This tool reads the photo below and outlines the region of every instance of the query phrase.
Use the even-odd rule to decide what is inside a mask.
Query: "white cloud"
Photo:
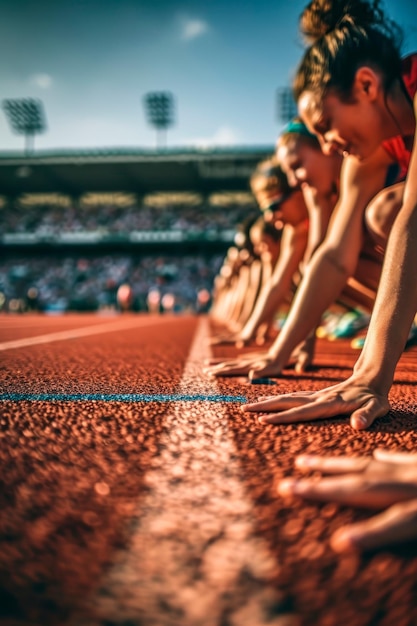
[[[220,126],[211,137],[190,139],[185,142],[189,145],[201,148],[206,148],[218,146],[224,146],[235,145],[241,142],[241,137],[239,132],[228,126]]]
[[[37,73],[39,74],[34,74],[30,76],[29,82],[33,85],[42,89],[48,89],[52,86],[53,80],[52,78],[49,74],[45,73]]]
[[[189,41],[197,38],[205,34],[209,29],[209,25],[205,21],[195,18],[183,18],[181,26],[181,39],[185,41]]]

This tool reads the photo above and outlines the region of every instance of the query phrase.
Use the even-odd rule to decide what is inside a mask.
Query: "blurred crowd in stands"
[[[221,266],[224,254],[214,252],[206,254],[184,255],[180,248],[177,254],[156,255],[151,253],[147,257],[139,248],[137,254],[111,254],[95,249],[93,244],[90,252],[84,256],[77,254],[42,256],[34,250],[34,254],[27,253],[23,256],[5,254],[0,262],[0,311],[23,312],[29,310],[50,311],[86,311],[131,309],[137,311],[155,310],[181,312],[185,311],[198,312],[209,309],[213,281]],[[85,207],[44,205],[28,206],[4,206],[0,211],[0,230],[2,234],[28,233],[42,237],[68,233],[96,232],[119,235],[140,231],[176,231],[209,234],[235,230],[252,210],[246,206],[215,207],[197,206],[163,206],[159,207],[102,205]],[[124,303],[116,296],[121,285],[129,285],[130,295]]]
[[[6,207],[0,211],[0,233],[28,233],[42,235],[51,235],[64,232],[72,233],[98,231],[103,233],[116,234],[134,231],[161,231],[184,230],[195,232],[201,232],[209,229],[219,232],[223,230],[233,228],[247,217],[248,207],[237,207],[219,208],[200,206],[154,208],[156,207],[121,207],[106,205],[86,208],[42,206],[26,207]]]
[[[224,255],[202,256],[147,256],[139,258],[126,255],[104,255],[88,257],[32,257],[10,258],[0,262],[0,310],[11,312],[40,311],[52,312],[77,311],[105,311],[129,309],[134,311],[187,312],[197,313],[207,311],[210,305],[211,290],[214,277],[219,270]],[[121,289],[122,285],[128,286],[128,297],[123,295],[126,290]]]

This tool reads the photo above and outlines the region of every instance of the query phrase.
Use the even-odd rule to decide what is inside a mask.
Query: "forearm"
[[[364,348],[355,367],[355,372],[378,389],[380,393],[387,394],[392,383],[396,366],[403,351],[413,318],[417,309],[417,290],[416,279],[417,257],[417,206],[412,206],[402,209],[395,222],[388,241],[380,284]]]
[[[279,335],[269,351],[272,357],[279,355],[282,360],[288,359],[295,347],[309,335],[319,323],[323,314],[332,302],[337,298],[344,286],[348,277],[348,271],[338,264],[335,255],[319,252],[310,263],[298,289],[285,324]]]
[[[285,277],[277,282],[264,286],[259,297],[251,316],[245,325],[241,332],[242,339],[247,340],[251,339],[255,334],[260,325],[264,323],[270,323],[289,291],[291,286],[291,277]]]
[[[250,267],[249,282],[248,287],[245,294],[243,306],[238,319],[238,323],[243,327],[250,317],[258,300],[260,295],[261,271],[261,266],[259,261],[255,260]]]
[[[245,296],[249,287],[249,267],[242,267],[237,278],[235,286],[234,293],[233,297],[231,301],[230,320],[232,323],[236,323],[238,319],[242,309],[245,300]]]

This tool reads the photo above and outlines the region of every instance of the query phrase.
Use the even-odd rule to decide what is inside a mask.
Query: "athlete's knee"
[[[373,199],[366,209],[365,214],[365,222],[366,228],[376,242],[382,245],[386,242],[392,226],[401,204],[398,194],[395,190],[385,189]]]

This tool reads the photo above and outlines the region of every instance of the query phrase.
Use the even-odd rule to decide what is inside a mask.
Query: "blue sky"
[[[36,148],[155,147],[157,133],[147,124],[143,103],[144,94],[154,91],[170,91],[175,95],[176,123],[168,132],[168,146],[272,145],[282,125],[277,116],[276,89],[289,84],[302,51],[297,30],[297,19],[307,0],[0,0],[0,50],[2,61],[0,69],[0,98],[37,97],[44,102],[48,131],[34,140]],[[413,0],[386,0],[384,7],[402,25],[406,34],[405,51],[417,50],[417,2]],[[4,113],[0,110],[0,150],[22,150],[23,138],[11,132]]]

